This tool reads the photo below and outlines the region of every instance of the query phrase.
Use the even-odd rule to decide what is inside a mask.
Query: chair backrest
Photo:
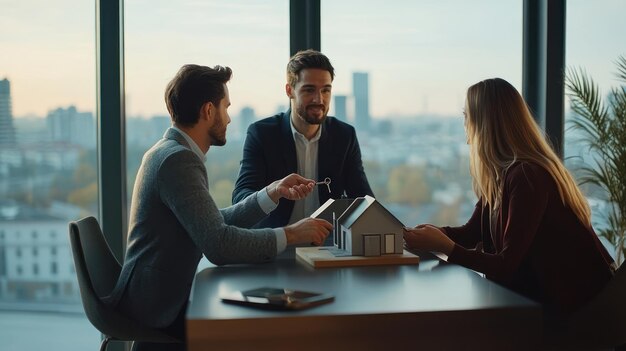
[[[583,343],[594,347],[613,347],[626,344],[626,265],[622,264],[616,272],[612,279],[596,297],[573,315],[570,319],[569,326],[569,332],[575,335],[579,335],[584,338]]]
[[[121,270],[120,265],[111,252],[98,223],[94,217],[87,217],[75,222],[71,222],[69,226],[69,237],[83,305],[86,314],[91,323],[104,334],[111,335],[111,330],[107,316],[109,309],[101,302],[101,297],[108,295],[115,285]]]
[[[83,278],[88,279],[94,292],[99,298],[109,295],[115,286],[120,274],[121,269],[121,265],[114,256],[104,237],[97,220],[93,217],[87,217],[78,221],[70,223],[70,240],[74,256],[75,264],[84,266],[80,268],[85,269]],[[79,285],[81,278],[79,275]]]
[[[163,342],[176,342],[179,341],[159,331],[145,327],[121,314],[115,308],[105,305],[100,298],[109,295],[117,283],[121,270],[121,266],[111,251],[97,221],[94,217],[87,217],[74,222],[70,222],[69,229],[69,237],[83,305],[86,314],[91,323],[102,333],[120,340],[133,340]]]

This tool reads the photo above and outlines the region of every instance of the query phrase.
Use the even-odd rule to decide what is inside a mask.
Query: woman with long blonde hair
[[[476,83],[468,89],[464,114],[467,141],[470,146],[470,169],[473,180],[473,188],[479,199],[472,216],[465,225],[458,227],[438,227],[428,224],[405,229],[406,247],[441,252],[448,255],[448,261],[485,273],[487,277],[557,311],[573,311],[600,291],[613,275],[613,261],[599,240],[591,225],[589,205],[574,180],[550,146],[532,117],[528,107],[518,91],[504,79],[494,78]]]

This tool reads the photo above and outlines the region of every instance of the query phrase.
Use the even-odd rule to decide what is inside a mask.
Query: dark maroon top
[[[460,227],[443,227],[444,231],[456,244],[449,257],[449,261],[486,274],[488,278],[543,304],[548,308],[566,312],[574,310],[599,292],[613,275],[612,259],[593,230],[582,224],[569,207],[565,207],[561,201],[555,181],[545,169],[533,163],[516,163],[506,172],[501,206],[493,223],[494,230],[490,230],[489,210],[479,201],[472,216],[466,224]]]

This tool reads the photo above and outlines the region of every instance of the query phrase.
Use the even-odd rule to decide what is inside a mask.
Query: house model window
[[[345,255],[358,256],[376,256],[403,253],[403,224],[381,204],[374,197],[366,196],[353,199],[330,199],[317,210],[311,217],[325,219],[333,224],[332,244]]]

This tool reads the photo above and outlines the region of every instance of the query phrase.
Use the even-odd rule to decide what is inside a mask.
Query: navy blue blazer
[[[263,119],[250,125],[247,132],[239,175],[232,196],[232,203],[237,203],[276,180],[280,179],[292,173],[297,173],[297,162],[295,144],[290,124],[290,109],[287,112]],[[338,199],[344,194],[350,198],[373,194],[363,169],[360,149],[354,127],[333,117],[327,117],[323,123],[318,150],[318,181],[328,177],[332,179],[330,195],[326,186],[318,186],[320,204],[325,203],[329,198]],[[277,208],[255,226],[276,228],[287,225],[294,205],[294,201],[281,199]]]

